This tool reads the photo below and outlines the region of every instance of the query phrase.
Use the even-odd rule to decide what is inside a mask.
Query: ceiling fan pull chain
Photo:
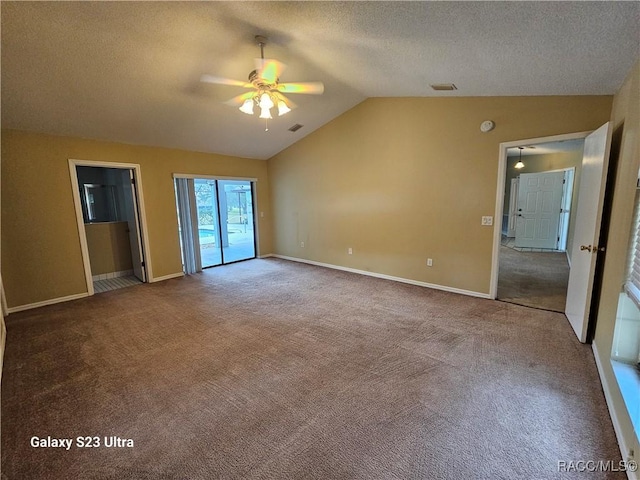
[[[268,119],[265,118],[265,132],[268,132],[269,128],[268,130]]]

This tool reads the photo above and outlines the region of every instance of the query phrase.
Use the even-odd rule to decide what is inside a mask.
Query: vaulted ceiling
[[[270,157],[367,98],[372,97],[531,95],[613,95],[639,55],[640,2],[7,2],[0,2],[2,47],[2,127],[138,144],[152,145],[262,159]],[[260,51],[253,38],[258,33],[269,38],[264,55],[287,64],[280,81],[323,81],[324,95],[288,95],[299,107],[270,121],[268,133],[262,120],[222,103],[244,91],[242,87],[200,83],[202,73],[245,81]],[[457,91],[436,93],[429,84],[455,83]],[[296,123],[304,126],[294,134],[287,129]]]

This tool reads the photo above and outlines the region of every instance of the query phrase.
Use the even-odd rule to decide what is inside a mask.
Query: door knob
[[[580,248],[581,251],[587,250],[589,252],[593,251],[592,250],[592,246],[590,245],[581,245]]]

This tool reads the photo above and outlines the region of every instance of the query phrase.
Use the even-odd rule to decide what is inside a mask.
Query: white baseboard
[[[602,385],[605,398],[608,409],[612,422],[621,453],[622,460],[627,460],[629,449],[622,434],[622,432],[619,420],[613,405],[610,392],[610,386],[604,374],[603,369],[598,352],[596,343],[592,342],[592,347],[597,368]],[[636,472],[626,471],[629,480],[640,480]]]
[[[258,256],[258,258],[262,259],[266,258],[275,257],[275,255],[270,253],[271,254],[267,254]]]
[[[275,254],[272,254],[271,257],[319,266],[373,277],[414,285],[454,293],[481,298],[489,299],[491,298],[489,294],[471,291],[429,283],[373,272],[346,267],[293,257]]]
[[[78,294],[60,297],[39,302],[13,307],[8,308],[8,313],[14,313],[22,311],[41,307],[74,300],[87,297],[90,295],[86,292]]]
[[[40,307],[65,302],[74,300],[90,296],[87,292],[66,296],[29,304],[8,308],[8,312],[9,314]],[[153,283],[184,276],[184,272],[180,272],[160,277],[157,277],[149,280],[149,283]]]
[[[158,282],[175,278],[183,277],[184,276],[184,272],[178,272],[180,273],[176,273],[150,279],[148,283],[154,283]]]

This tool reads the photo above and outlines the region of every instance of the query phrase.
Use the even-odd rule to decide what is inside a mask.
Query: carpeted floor
[[[577,342],[564,315],[274,259],[264,259],[220,267],[189,277],[113,291],[89,298],[11,315],[8,319],[7,346],[2,384],[2,475],[9,479],[524,479],[577,478],[575,473],[558,473],[558,461],[621,460],[590,347]],[[33,436],[75,439],[79,436],[99,436],[100,448],[37,448],[29,445]],[[104,436],[133,439],[134,447],[104,448]],[[624,473],[591,473],[588,478],[626,478]]]
[[[559,253],[520,252],[501,245],[500,252],[497,298],[504,301],[532,307],[560,312],[564,312],[565,308],[569,271],[568,261],[564,252]]]

